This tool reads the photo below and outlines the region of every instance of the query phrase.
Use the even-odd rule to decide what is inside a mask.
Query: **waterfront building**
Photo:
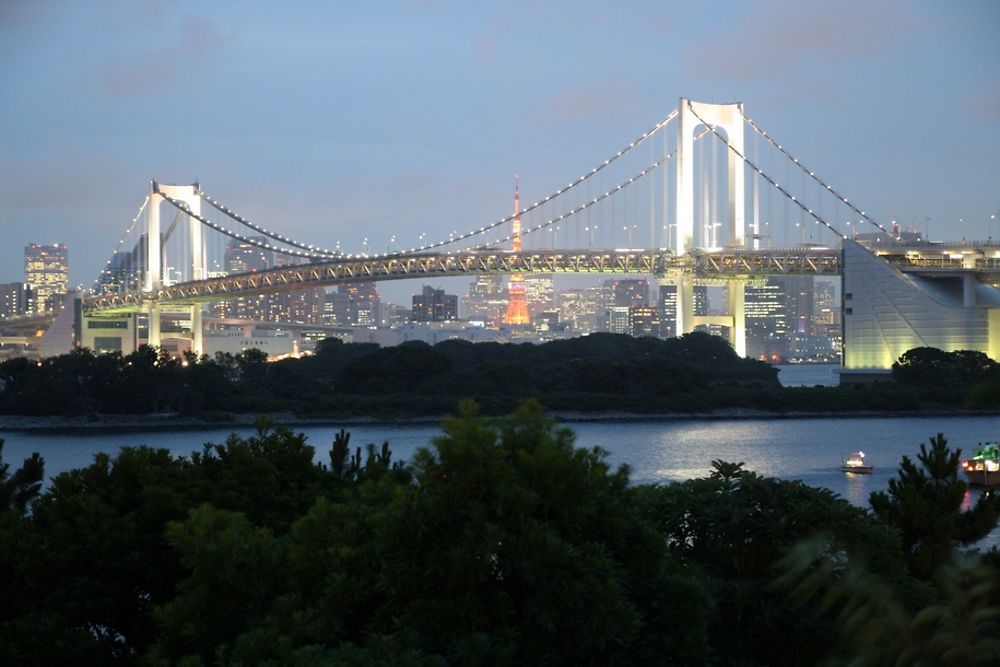
[[[44,313],[58,311],[61,307],[68,290],[68,247],[64,244],[58,243],[49,245],[32,243],[25,247],[24,256],[24,282],[33,287],[35,294],[35,312]]]
[[[1000,359],[1000,290],[986,283],[980,283],[969,273],[928,277],[904,273],[854,241],[843,240],[843,297],[844,379],[857,379],[874,374],[887,375],[893,363],[905,352],[916,347],[934,347],[944,351],[969,350],[982,352],[994,359]]]

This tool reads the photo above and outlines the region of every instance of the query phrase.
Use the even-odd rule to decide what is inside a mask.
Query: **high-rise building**
[[[458,315],[457,309],[458,299],[457,295],[445,294],[444,289],[435,289],[429,286],[424,286],[421,294],[412,296],[412,310],[411,319],[415,322],[440,322],[458,320]]]
[[[770,279],[761,284],[748,284],[744,289],[744,307],[746,326],[746,330],[748,341],[753,338],[762,339],[770,337],[785,337],[788,327],[786,295],[777,281]]]
[[[839,337],[840,333],[839,316],[839,305],[836,295],[836,287],[834,283],[826,280],[817,280],[815,284],[815,300],[813,314],[813,326],[815,334],[833,338]]]
[[[773,279],[779,284],[784,291],[787,305],[788,327],[790,334],[814,335],[813,318],[815,301],[814,292],[814,278],[810,275],[804,276],[785,276]]]
[[[530,318],[534,321],[543,312],[551,310],[555,305],[554,292],[554,280],[550,275],[526,275],[523,280],[525,288],[525,299]]]
[[[581,334],[586,334],[604,330],[604,300],[603,287],[592,287],[591,288],[562,290],[559,294],[558,299],[561,322],[569,326],[572,331]]]
[[[493,329],[499,328],[507,308],[507,293],[503,281],[503,277],[499,275],[488,274],[478,276],[475,282],[470,285],[469,291],[463,300],[464,314],[465,319],[472,321],[482,321],[486,327]]]
[[[609,306],[606,311],[607,319],[607,329],[610,333],[623,334],[631,334],[632,328],[630,313],[630,308],[627,306]]]
[[[530,318],[525,297],[525,287],[523,274],[512,274],[509,281],[507,309],[503,319],[504,325],[530,325]],[[512,247],[515,252],[520,252],[522,248],[519,191],[518,185],[515,183],[514,204],[514,213],[512,235]]]
[[[115,252],[101,273],[97,281],[97,293],[117,292],[140,289],[146,261],[146,237],[144,233],[130,250],[120,250]]]
[[[676,329],[677,315],[677,285],[660,285],[658,297],[658,305],[662,329],[664,337],[673,337],[677,335]]]
[[[660,308],[651,306],[634,306],[629,309],[631,328],[631,335],[638,337],[648,336],[659,337],[663,336],[663,331],[662,322],[660,316]]]
[[[0,318],[9,318],[32,313],[36,311],[36,298],[32,286],[24,283],[10,283],[0,284]]]
[[[618,280],[604,281],[609,300],[608,306],[632,307],[649,305],[649,285],[646,279],[622,279]]]
[[[35,304],[36,312],[50,312],[59,310],[68,291],[68,247],[64,244],[56,244],[48,245],[32,243],[25,247],[24,257],[25,267],[25,283],[31,285],[35,292],[36,298]]]
[[[759,284],[748,284],[744,289],[744,309],[745,315],[747,356],[763,360],[776,361],[785,358],[788,354],[789,348],[787,306],[787,296],[781,283],[773,278]]]
[[[226,246],[224,259],[227,275],[261,271],[271,268],[274,264],[274,256],[273,252],[246,242],[233,239]],[[251,240],[261,243],[265,243],[269,240],[262,236],[251,237]]]
[[[682,332],[676,331],[677,315],[677,285],[661,285],[659,289],[659,297],[658,304],[660,312],[661,324],[664,336],[669,337],[679,336]],[[694,285],[693,291],[692,315],[703,316],[709,314],[710,303],[708,291],[708,287],[704,285]],[[703,324],[699,330],[708,330]]]
[[[338,323],[358,327],[374,327],[379,325],[381,301],[374,282],[364,282],[339,285],[337,291],[342,297],[339,302],[343,311]]]

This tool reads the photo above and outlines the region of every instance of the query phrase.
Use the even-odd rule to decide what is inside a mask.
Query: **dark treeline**
[[[738,464],[715,461],[709,477],[664,485],[630,485],[627,469],[610,469],[601,450],[575,450],[571,431],[555,427],[531,401],[510,417],[486,420],[471,403],[443,424],[443,434],[408,463],[393,462],[389,444],[356,448],[342,430],[322,466],[302,436],[260,421],[257,433],[178,458],[163,449],[125,448],[115,456],[99,455],[90,466],[57,475],[40,495],[41,461],[30,458],[18,471],[0,465],[0,647],[6,665],[388,665],[661,664],[776,665],[998,664],[1000,656],[1000,581],[996,551],[980,556],[959,550],[990,532],[1000,515],[1000,496],[986,494],[965,513],[957,455],[939,434],[903,464],[887,492],[872,495],[870,510],[855,507],[828,491],[760,476]]]
[[[416,341],[384,349],[372,344],[345,344],[334,338],[321,341],[314,356],[269,363],[257,349],[233,356],[171,358],[147,347],[127,355],[94,355],[86,349],[38,362],[15,358],[0,364],[0,414],[49,415],[130,414],[165,412],[222,419],[227,413],[293,412],[302,416],[333,417],[362,415],[384,418],[448,414],[462,398],[474,398],[487,414],[506,414],[525,398],[539,398],[551,411],[617,411],[640,414],[743,408],[776,411],[814,411],[818,412],[939,410],[1000,407],[1000,368],[983,354],[918,348],[905,354],[895,366],[893,381],[867,386],[780,388],[776,370],[761,362],[739,358],[724,340],[700,332],[666,340],[603,334],[536,345],[521,345],[448,341],[432,346]]]

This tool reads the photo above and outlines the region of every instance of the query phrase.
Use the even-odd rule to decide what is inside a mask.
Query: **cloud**
[[[623,81],[613,81],[594,85],[580,85],[564,89],[555,93],[544,102],[541,110],[543,116],[561,122],[578,122],[614,111],[632,108],[637,104],[639,95],[634,85]]]
[[[174,45],[158,49],[110,64],[101,76],[103,89],[107,94],[117,97],[129,97],[147,94],[177,81],[183,70],[206,63],[226,41],[211,20],[200,16],[187,16],[180,23]]]
[[[885,2],[811,3],[790,4],[772,3],[752,4],[749,13],[719,30],[713,38],[687,47],[682,57],[688,69],[698,78],[753,81],[772,78],[804,63],[853,61],[885,52],[912,33],[920,21],[912,5],[900,2]]]

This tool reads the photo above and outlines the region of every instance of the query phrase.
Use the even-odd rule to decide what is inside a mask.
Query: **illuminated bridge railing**
[[[164,304],[221,301],[247,296],[329,286],[343,283],[428,278],[439,278],[483,274],[645,274],[660,275],[673,266],[679,266],[678,260],[666,251],[622,250],[534,251],[518,253],[490,250],[451,253],[339,259],[182,283],[161,288],[153,295],[135,292],[94,296],[85,301],[84,310],[88,312],[126,311],[138,309],[145,301],[156,301]]]
[[[741,276],[755,277],[776,276],[792,274],[837,275],[841,270],[841,253],[839,249],[829,248],[791,248],[783,249],[747,250],[743,249],[712,251],[691,254],[688,259],[694,263],[690,268],[696,275]]]
[[[703,251],[678,257],[665,250],[602,249],[584,250],[541,250],[515,253],[511,251],[482,250],[443,254],[400,255],[372,258],[346,258],[182,283],[163,287],[153,295],[136,291],[88,297],[83,308],[88,313],[138,310],[149,301],[165,304],[186,304],[229,300],[247,296],[330,286],[343,283],[410,279],[455,277],[482,274],[537,274],[560,275],[633,274],[661,276],[671,271],[683,271],[710,277],[752,277],[793,274],[837,274],[840,267],[839,249],[799,249],[720,251]]]

